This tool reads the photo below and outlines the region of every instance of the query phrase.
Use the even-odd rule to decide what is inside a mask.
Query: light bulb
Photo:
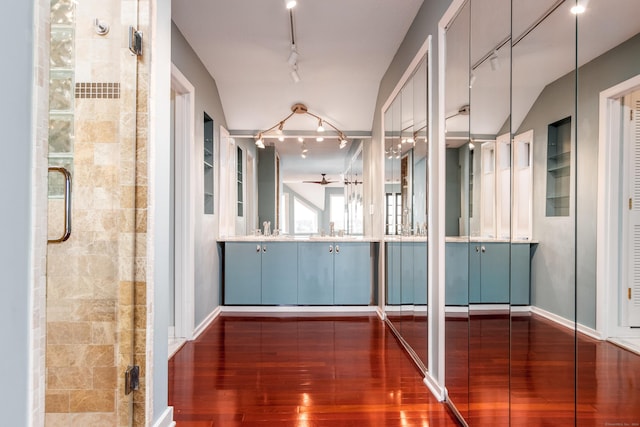
[[[322,120],[320,119],[318,123],[317,133],[318,132],[324,132],[325,130],[323,126]]]
[[[291,9],[297,5],[297,1],[295,0],[285,0],[285,5],[287,9]]]
[[[586,9],[585,6],[579,4],[574,6],[570,8],[571,13],[575,14],[577,14],[575,15],[584,13]]]
[[[278,138],[279,141],[282,142],[285,140],[284,136],[282,135],[281,134]]]
[[[298,137],[298,142],[302,143],[303,141],[304,143],[304,138],[302,137]]]
[[[316,141],[318,142],[322,142],[324,139],[323,137],[319,136],[320,137],[316,137]]]

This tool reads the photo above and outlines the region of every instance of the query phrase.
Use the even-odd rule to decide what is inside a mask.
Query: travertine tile
[[[118,371],[117,367],[97,367],[93,369],[93,387],[96,389],[101,389],[105,390],[109,389],[113,390],[117,389]]]
[[[47,327],[47,341],[48,345],[57,344],[89,344],[91,341],[91,324],[88,322],[48,322]]]
[[[70,393],[70,412],[111,412],[115,411],[115,390],[72,390]]]
[[[69,413],[69,393],[65,391],[66,392],[47,392],[45,396],[45,408],[46,412],[53,413]]]
[[[85,413],[71,414],[70,419],[70,424],[66,427],[85,427],[89,426],[96,427],[111,427],[117,425],[118,418],[116,412],[110,412],[108,413]]]
[[[92,376],[90,370],[82,367],[49,367],[47,370],[47,383],[49,391],[58,390],[67,390],[90,389],[92,385]]]
[[[117,336],[117,324],[114,322],[91,322],[91,344],[115,344]]]

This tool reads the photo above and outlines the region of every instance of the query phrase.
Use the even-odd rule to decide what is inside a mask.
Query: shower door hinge
[[[628,201],[629,209],[630,210],[632,210],[632,204],[633,206],[632,198],[629,198],[629,203]]]
[[[129,49],[133,55],[140,56],[142,55],[142,39],[143,35],[141,31],[136,30],[133,26],[129,26]]]
[[[139,366],[135,365],[133,366],[129,366],[125,372],[125,395],[129,395],[132,391],[139,390],[139,378],[140,370]]]
[[[632,289],[630,288],[628,288],[628,299],[631,300],[632,296]]]

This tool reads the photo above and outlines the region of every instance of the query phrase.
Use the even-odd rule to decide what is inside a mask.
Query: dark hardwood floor
[[[197,340],[186,344],[169,362],[169,404],[174,407],[174,418],[180,427],[255,426],[287,426],[306,427],[329,426],[455,426],[456,422],[448,409],[433,398],[424,384],[420,373],[388,328],[376,316],[344,317],[297,317],[293,316],[247,317],[224,315],[216,320]],[[536,315],[507,315],[446,318],[446,382],[450,397],[471,426],[640,426],[640,356],[609,343],[588,338]],[[409,321],[400,323],[402,330],[423,345],[419,322]]]
[[[174,407],[174,417],[179,427],[248,426],[289,426],[306,427],[329,426],[457,426],[457,422],[444,404],[437,402],[423,383],[423,377],[384,323],[375,316],[346,318],[322,317],[246,317],[221,316],[198,339],[185,345],[169,362],[169,404]]]

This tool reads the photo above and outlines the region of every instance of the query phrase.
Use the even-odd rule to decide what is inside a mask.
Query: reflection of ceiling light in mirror
[[[301,156],[304,160],[307,156],[306,153],[301,153]]]
[[[318,132],[324,132],[325,130],[322,123],[322,120],[320,119],[318,124],[317,131]]]
[[[570,8],[571,13],[575,14],[577,14],[575,15],[584,13],[586,9],[585,6],[579,4],[574,6]]]
[[[291,48],[291,52],[287,61],[291,67],[296,66],[297,64],[298,54],[295,45],[292,45]]]
[[[304,143],[304,138],[300,137],[298,137],[298,142],[302,143],[303,141]]]
[[[496,71],[500,69],[500,62],[498,56],[496,52],[494,52],[489,59],[492,71]]]
[[[301,80],[299,75],[297,71],[297,66],[295,66],[290,73],[290,75],[294,83],[298,83]]]
[[[322,142],[324,139],[323,137],[319,136],[320,137],[316,137],[316,141],[318,142]]]
[[[469,88],[472,88],[476,80],[476,76],[474,72],[472,71],[470,74],[469,84]]]
[[[472,142],[471,143],[470,141],[468,146],[470,151],[473,150],[474,150],[475,146]]]
[[[285,0],[285,5],[287,9],[291,9],[297,5],[297,1],[295,0]]]
[[[340,139],[339,149],[341,149],[345,148],[348,142],[347,141],[344,137]]]
[[[282,135],[281,134],[278,138],[279,141],[282,142],[285,140],[284,136]]]

